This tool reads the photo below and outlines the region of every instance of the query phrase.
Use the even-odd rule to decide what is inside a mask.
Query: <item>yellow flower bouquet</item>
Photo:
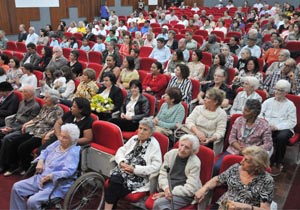
[[[113,110],[114,106],[113,102],[111,98],[105,98],[100,95],[101,94],[97,94],[93,96],[91,100],[91,109],[92,111],[96,111],[97,113],[106,112],[111,112],[109,111]]]

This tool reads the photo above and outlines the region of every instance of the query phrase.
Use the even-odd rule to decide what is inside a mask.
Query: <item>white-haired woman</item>
[[[262,105],[261,117],[265,118],[271,126],[274,149],[273,154],[271,158],[272,174],[276,176],[280,174],[283,168],[283,163],[284,157],[286,150],[286,146],[289,140],[294,134],[294,130],[293,130],[297,123],[296,108],[293,102],[286,98],[286,94],[290,92],[291,87],[290,83],[286,80],[279,80],[275,86],[275,92],[274,97],[267,99]]]
[[[174,205],[173,209],[179,209],[190,204],[194,199],[194,194],[201,186],[201,182],[199,178],[201,163],[200,159],[196,155],[199,149],[200,144],[198,139],[195,135],[187,134],[181,137],[179,141],[179,148],[171,150],[165,154],[164,158],[164,162],[160,170],[158,182],[160,190],[160,192],[154,194],[152,198],[155,199],[153,210],[157,210],[172,209],[172,205],[171,201],[172,199]],[[170,168],[170,180],[172,184],[172,193],[169,188],[168,177],[168,172],[165,168]]]
[[[233,114],[242,114],[243,110],[245,104],[248,99],[256,99],[262,102],[262,98],[261,97],[256,91],[258,88],[260,84],[258,79],[255,77],[251,76],[247,76],[242,79],[243,81],[243,86],[244,90],[239,92],[235,98],[232,106],[230,112],[231,116]]]
[[[111,209],[116,206],[119,199],[123,197],[132,192],[145,192],[149,191],[150,187],[149,178],[151,174],[158,172],[162,163],[160,146],[156,139],[152,135],[155,129],[155,126],[151,118],[143,118],[139,123],[138,134],[129,139],[124,146],[120,147],[115,155],[115,159],[117,166],[113,169],[109,184],[107,188],[105,188],[105,205],[104,209],[107,210]]]
[[[45,149],[33,162],[37,162],[36,170],[36,174],[28,179],[22,180],[14,184],[11,192],[10,209],[41,209],[41,203],[48,200],[49,195],[58,179],[63,178],[67,178],[73,176],[78,167],[80,154],[80,146],[75,146],[79,137],[80,132],[78,128],[75,124],[66,124],[61,127],[61,132],[58,141],[56,141]],[[64,182],[59,185],[52,195],[52,198],[58,197],[63,198],[72,184],[71,178],[69,181]]]

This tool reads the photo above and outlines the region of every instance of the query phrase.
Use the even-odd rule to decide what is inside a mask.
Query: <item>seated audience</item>
[[[168,84],[167,88],[174,87],[175,87],[179,88],[182,94],[182,100],[189,104],[192,99],[191,90],[192,92],[192,83],[190,79],[188,79],[190,73],[189,68],[189,67],[184,64],[177,64],[175,71],[175,74],[171,79]]]
[[[54,67],[56,71],[57,70],[58,70],[63,66],[67,64],[67,60],[66,59],[63,55],[63,52],[61,47],[57,46],[56,46],[54,47],[53,48],[53,53],[52,58],[47,67]]]
[[[200,81],[202,81],[205,73],[205,65],[201,62],[202,56],[202,51],[197,49],[192,52],[192,58],[191,62],[187,63],[188,68],[189,66],[190,72],[190,79],[194,79]]]
[[[54,187],[56,182],[60,178],[67,178],[72,177],[77,170],[80,159],[80,147],[76,145],[79,135],[79,130],[77,126],[73,124],[67,124],[62,126],[58,141],[52,144],[45,150],[33,161],[37,163],[36,170],[36,174],[29,178],[15,183],[11,191],[10,206],[11,209],[41,209],[42,202],[47,201],[50,193]],[[72,184],[72,180],[62,183],[57,187],[52,196],[57,197],[64,198]]]
[[[277,177],[281,172],[284,166],[284,159],[286,148],[290,138],[294,135],[294,128],[297,123],[296,112],[296,108],[293,102],[286,98],[286,94],[290,92],[291,87],[290,83],[286,80],[283,79],[276,82],[275,88],[275,92],[274,97],[268,99],[262,104],[261,117],[262,117],[269,122],[272,132],[272,136],[273,140],[274,150],[271,160],[272,171],[271,174]]]
[[[113,118],[109,120],[111,122],[119,126],[122,131],[135,131],[137,130],[139,125],[139,121],[143,118],[148,116],[150,111],[148,99],[144,96],[142,94],[142,85],[140,81],[141,80],[132,80],[129,85],[130,92],[129,93],[126,98],[121,110],[121,113],[119,118]]]
[[[220,49],[221,45],[220,44],[217,40],[217,36],[214,34],[210,34],[207,41],[204,41],[201,47],[200,46],[200,50],[207,52],[209,52],[213,55],[219,54],[220,53]]]
[[[160,146],[156,139],[152,135],[155,129],[152,120],[148,118],[143,118],[139,123],[138,134],[129,139],[124,146],[120,147],[117,152],[115,156],[115,160],[117,165],[112,171],[108,186],[105,190],[105,204],[104,209],[109,210],[115,208],[119,199],[123,197],[132,192],[145,192],[149,191],[150,187],[149,179],[150,175],[158,172],[162,163]]]
[[[52,58],[52,49],[50,47],[46,46],[45,45],[42,49],[41,54],[42,52],[42,57],[40,61],[38,66],[35,66],[35,70],[38,70],[44,72],[45,70]]]
[[[227,192],[220,197],[212,209],[222,208],[223,209],[229,208],[230,209],[270,209],[270,206],[273,199],[274,183],[273,179],[266,170],[269,166],[269,157],[267,152],[263,148],[255,146],[251,146],[244,149],[242,153],[244,156],[240,164],[236,163],[219,175],[214,177],[209,181],[195,193],[195,198],[197,202],[201,202],[204,198],[206,193],[218,186],[225,184],[228,186]]]
[[[151,74],[147,74],[143,81],[142,86],[144,91],[151,94],[154,94],[157,99],[159,100],[162,96],[164,93],[165,89],[168,84],[168,81],[165,75],[163,75],[163,67],[161,63],[159,62],[154,62],[151,66]]]
[[[180,49],[175,49],[177,50],[174,50],[170,59],[170,60],[167,61],[167,65],[164,72],[165,72],[165,74],[173,76],[175,75],[175,70],[177,65],[180,64],[185,64],[184,60],[183,53]]]
[[[105,63],[106,62],[106,58],[110,55],[110,56],[112,55],[116,58],[114,59],[115,61],[115,65],[119,67],[120,67],[122,63],[120,55],[118,51],[118,49],[116,45],[116,42],[112,41],[108,43],[107,46],[106,51],[105,49],[102,53],[103,57],[102,58],[102,63]],[[118,75],[115,76],[118,78]]]
[[[214,88],[210,88],[206,93],[203,105],[196,106],[189,116],[187,117],[186,122],[186,126],[199,138],[200,144],[205,145],[213,149],[216,155],[222,152],[223,148],[223,140],[225,133],[227,120],[227,116],[225,111],[221,107],[221,105],[225,96],[224,91]]]
[[[117,57],[114,55],[108,55],[106,59],[106,61],[102,69],[98,79],[96,80],[99,81],[101,84],[103,81],[103,77],[105,73],[109,72],[113,72],[115,75],[117,79],[118,79],[120,75],[120,71],[121,71],[119,67],[117,65]]]
[[[83,69],[82,65],[78,60],[79,56],[79,52],[76,50],[72,50],[69,56],[69,62],[67,64],[68,67],[70,67],[73,73],[75,78],[81,76],[83,71]]]
[[[100,95],[104,98],[110,98],[112,101],[113,105],[114,105],[112,110],[104,112],[97,113],[98,116],[100,120],[104,120],[106,121],[112,118],[112,114],[114,114],[114,112],[120,111],[123,101],[123,96],[122,91],[117,85],[116,87],[116,82],[117,80],[115,76],[112,72],[109,72],[104,74],[103,82],[103,86],[99,88],[98,93]]]
[[[12,85],[13,89],[17,89],[19,87],[16,84],[16,80],[17,76],[18,78],[22,76],[23,72],[21,68],[20,69],[20,64],[19,60],[15,57],[13,57],[10,59],[9,66],[10,67],[9,70],[7,72],[7,82],[8,82]]]
[[[172,135],[177,123],[182,123],[185,117],[185,109],[181,102],[182,95],[180,90],[179,89],[174,87],[175,88],[168,88],[163,98],[164,102],[161,106],[158,113],[154,119],[153,120],[153,121],[156,126],[156,131],[162,133],[167,136],[168,136]]]
[[[121,67],[122,69],[119,77],[117,81],[117,86],[120,88],[129,89],[129,87],[130,81],[134,80],[138,80],[139,79],[139,75],[137,70],[134,69],[135,65],[134,64],[134,58],[130,56],[126,56],[125,58],[124,56],[123,64]]]
[[[163,163],[160,170],[158,179],[158,183],[160,192],[153,195],[154,203],[153,210],[173,209],[180,209],[190,204],[194,199],[194,193],[202,186],[201,181],[199,178],[200,174],[201,162],[196,154],[198,153],[199,147],[199,142],[197,138],[193,135],[183,135],[179,141],[179,148],[171,150],[165,154]]]
[[[165,42],[163,38],[158,38],[157,41],[157,46],[154,48],[149,56],[151,58],[153,58],[160,62],[164,65],[170,58],[171,56],[171,52],[169,47],[165,46]]]
[[[248,99],[245,104],[243,111],[243,115],[237,118],[234,123],[230,132],[229,141],[229,145],[227,149],[223,154],[219,156],[217,161],[215,162],[214,169],[214,175],[217,175],[221,166],[224,157],[229,154],[242,155],[242,151],[246,148],[254,145],[262,148],[268,152],[269,156],[272,154],[273,145],[271,128],[269,124],[265,119],[258,117],[261,111],[261,102],[256,99]]]
[[[34,67],[40,66],[39,65],[41,59],[37,52],[36,51],[36,45],[33,43],[29,43],[25,46],[27,47],[27,51],[24,56],[20,63],[21,63],[21,67],[22,66],[27,63],[31,63]]]
[[[230,110],[230,114],[242,114],[243,110],[244,110],[244,106],[247,100],[251,99],[255,99],[259,101],[260,102],[262,102],[262,97],[255,91],[258,89],[259,85],[259,80],[256,78],[252,76],[247,76],[242,79],[243,83],[242,84],[243,90],[239,92],[238,93],[234,99],[233,104]]]
[[[14,90],[12,86],[9,82],[8,82],[5,81],[0,83],[0,102],[1,100],[0,107],[0,127],[6,126],[5,125],[5,119],[6,117],[14,114],[17,112],[19,104],[19,100],[15,93],[12,91]]]
[[[220,70],[218,69],[223,69],[225,74],[225,80],[226,82],[228,77],[227,68],[225,67],[226,59],[224,55],[220,53],[214,56],[213,57],[213,64],[211,65],[207,75],[206,74],[205,81],[202,81],[201,84],[205,84],[210,83],[214,80],[215,71]]]
[[[22,69],[23,73],[23,74],[20,78],[18,77],[15,78],[16,84],[19,88],[19,90],[21,90],[26,86],[32,86],[35,90],[37,87],[37,78],[34,73],[33,75],[34,66],[30,63],[25,63]]]

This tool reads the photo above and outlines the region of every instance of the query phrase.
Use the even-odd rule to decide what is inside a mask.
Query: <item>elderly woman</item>
[[[186,121],[186,125],[198,138],[201,144],[208,146],[213,149],[216,155],[222,152],[223,146],[223,138],[225,134],[227,120],[227,116],[225,111],[220,107],[223,101],[224,97],[224,91],[214,88],[210,88],[206,93],[204,101],[204,105],[200,105],[195,107],[191,114],[187,117]]]
[[[97,114],[100,120],[108,120],[112,117],[112,113],[118,111],[120,111],[122,105],[123,99],[123,95],[121,89],[115,85],[117,80],[115,76],[112,72],[109,72],[104,74],[103,82],[103,86],[99,88],[98,94],[99,94],[104,98],[109,98],[111,99],[114,106],[112,110],[108,112],[104,112],[98,113]]]
[[[241,162],[233,165],[221,174],[214,177],[209,181],[195,193],[195,197],[196,201],[201,202],[208,191],[214,189],[214,188],[223,184],[227,184],[228,188],[227,192],[218,200],[214,209],[218,209],[219,205],[223,209],[269,209],[273,198],[274,183],[273,178],[265,171],[269,166],[269,157],[267,152],[263,148],[255,146],[251,146],[244,149],[242,153],[244,156]]]
[[[158,100],[161,98],[164,93],[165,89],[168,84],[168,81],[165,75],[163,75],[163,67],[161,63],[157,61],[158,62],[154,62],[151,66],[151,74],[147,74],[142,83],[143,91],[147,92],[148,93],[154,94]]]
[[[140,81],[141,80],[132,80],[129,85],[130,93],[128,94],[122,107],[121,112],[120,118],[115,118],[108,120],[111,122],[119,126],[122,131],[134,131],[138,128],[139,122],[141,119],[148,116],[150,111],[148,99],[144,96],[142,94],[142,85]]]
[[[190,70],[190,79],[194,79],[199,81],[203,80],[203,77],[205,73],[205,65],[201,62],[202,56],[203,58],[202,51],[197,49],[192,52],[192,61],[188,63],[187,64]]]
[[[262,98],[261,97],[256,91],[258,89],[259,85],[259,80],[256,78],[252,76],[247,76],[243,78],[243,86],[244,90],[239,92],[235,98],[233,102],[233,104],[230,110],[230,114],[240,114],[243,112],[244,106],[245,104],[248,99],[257,99],[260,103],[262,102]]]
[[[73,124],[66,124],[61,127],[61,131],[58,139],[46,149],[42,151],[41,155],[36,158],[34,162],[37,162],[36,170],[36,174],[30,178],[18,182],[14,184],[11,192],[10,205],[10,209],[41,209],[42,202],[48,200],[49,195],[58,179],[63,178],[68,178],[74,175],[78,167],[80,155],[80,146],[76,146],[77,141],[80,133],[78,127]],[[51,198],[56,198],[58,197],[63,198],[72,184],[72,179],[69,180],[60,184],[54,192]]]
[[[153,195],[153,199],[155,199],[153,210],[157,210],[172,209],[172,200],[174,205],[173,208],[176,209],[180,209],[188,205],[192,202],[194,198],[194,194],[201,186],[201,182],[199,178],[201,162],[196,155],[199,149],[199,143],[198,139],[193,135],[189,134],[187,135],[183,135],[179,140],[179,149],[174,149],[166,153],[164,157],[164,162],[160,170],[158,182],[159,186],[161,192]],[[170,173],[170,180],[172,184],[172,193],[169,187],[168,178],[168,173]],[[166,168],[171,169],[167,172]]]
[[[226,62],[224,66],[227,68],[233,68],[234,64],[234,59],[232,55],[231,54],[229,46],[230,45],[224,44],[221,47],[221,52],[225,57]]]
[[[109,184],[107,188],[105,188],[105,204],[104,209],[108,210],[113,208],[117,203],[119,199],[123,197],[132,192],[142,192],[149,191],[150,187],[149,179],[150,175],[158,172],[160,167],[162,163],[160,146],[156,139],[152,135],[154,131],[154,125],[151,118],[143,118],[139,123],[138,134],[129,139],[124,146],[120,147],[115,155],[115,159],[117,166],[113,169]]]
[[[262,104],[262,108],[261,115],[265,120],[267,120],[271,127],[274,147],[274,152],[271,158],[272,173],[275,177],[280,174],[283,168],[283,162],[286,150],[286,145],[288,144],[289,140],[294,134],[294,128],[297,122],[296,113],[296,108],[293,102],[287,99],[286,96],[290,91],[291,87],[290,83],[286,80],[279,80],[275,86],[275,92],[274,97],[268,99]]]
[[[230,88],[229,89],[225,83],[226,75],[226,74],[224,70],[222,69],[217,69],[214,74],[214,78],[212,82],[201,86],[201,90],[197,97],[198,98],[198,102],[200,105],[205,103],[205,98],[208,90],[212,88],[217,89],[223,90],[225,93],[225,98],[222,103],[221,106],[221,107],[225,108],[229,107],[229,103],[233,98],[233,93]]]
[[[180,102],[182,97],[181,91],[178,88],[174,87],[172,88],[168,88],[164,96],[164,102],[155,118],[153,120],[156,126],[156,131],[160,132],[168,136],[172,134],[172,129],[175,129],[176,125],[176,123],[182,123],[185,116],[185,110],[183,106]]]
[[[261,111],[261,102],[256,99],[248,99],[243,110],[243,116],[237,118],[234,123],[230,132],[229,141],[229,146],[225,152],[221,155],[215,163],[214,168],[214,175],[217,175],[224,157],[229,154],[241,155],[243,150],[247,147],[254,145],[258,146],[264,149],[271,155],[273,143],[271,129],[267,121],[262,118],[258,117]]]
[[[172,77],[168,84],[167,88],[174,87],[176,87],[180,89],[182,94],[182,100],[189,104],[191,100],[192,96],[191,97],[192,83],[190,79],[188,79],[190,73],[189,68],[189,67],[184,64],[177,64],[175,71],[175,76]]]

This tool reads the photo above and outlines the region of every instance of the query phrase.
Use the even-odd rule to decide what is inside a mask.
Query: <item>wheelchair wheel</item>
[[[99,173],[93,172],[88,172],[79,177],[73,184],[66,195],[63,206],[65,210],[70,210],[91,209],[100,209],[102,206],[104,202],[104,179]]]

